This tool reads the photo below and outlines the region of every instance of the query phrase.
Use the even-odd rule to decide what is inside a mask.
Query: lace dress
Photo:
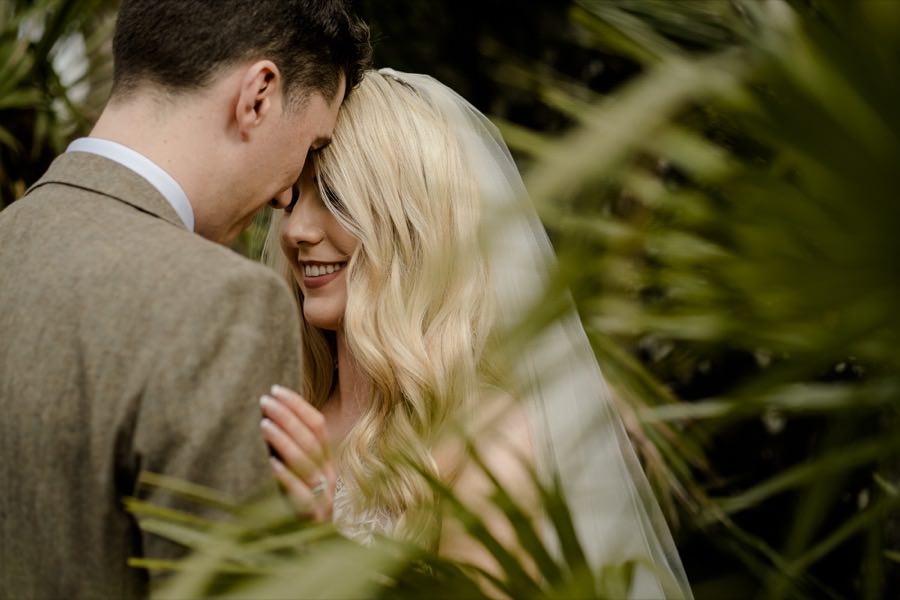
[[[352,501],[353,487],[344,483],[343,477],[338,477],[336,483],[333,508],[333,521],[336,528],[345,536],[364,545],[372,545],[376,535],[391,537],[394,533],[396,524],[396,516],[383,507],[367,507],[358,514],[354,509]]]

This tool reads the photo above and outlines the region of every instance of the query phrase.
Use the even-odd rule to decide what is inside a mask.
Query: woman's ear
[[[240,82],[240,87],[235,112],[236,120],[241,137],[245,139],[272,113],[273,103],[280,102],[282,82],[280,72],[275,64],[268,60],[262,60],[254,63],[247,68]]]

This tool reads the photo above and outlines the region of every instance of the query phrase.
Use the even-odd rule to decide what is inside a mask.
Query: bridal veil
[[[633,561],[636,567],[631,593],[632,598],[692,598],[691,591],[671,534],[630,443],[572,301],[566,293],[562,314],[516,350],[513,367],[515,384],[527,405],[540,476],[548,481],[557,476],[571,510],[576,532],[593,568]],[[479,181],[484,222],[489,234],[485,238],[501,329],[513,330],[543,297],[556,265],[554,252],[509,151],[496,127],[466,100],[430,76],[381,69],[381,73],[409,85],[447,115],[450,126]],[[546,541],[552,548],[555,537],[547,527]]]

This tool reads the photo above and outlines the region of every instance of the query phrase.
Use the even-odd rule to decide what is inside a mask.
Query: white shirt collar
[[[194,231],[194,214],[192,206],[183,189],[174,178],[159,166],[143,155],[134,150],[116,142],[99,138],[89,137],[85,137],[74,140],[68,147],[66,152],[85,152],[99,155],[116,162],[131,170],[144,178],[159,191],[162,196],[170,203],[189,231]]]

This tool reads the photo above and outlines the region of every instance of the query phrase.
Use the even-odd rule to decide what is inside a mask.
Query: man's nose
[[[285,209],[290,205],[293,199],[293,186],[284,190],[275,196],[270,202],[271,206],[276,209]]]

